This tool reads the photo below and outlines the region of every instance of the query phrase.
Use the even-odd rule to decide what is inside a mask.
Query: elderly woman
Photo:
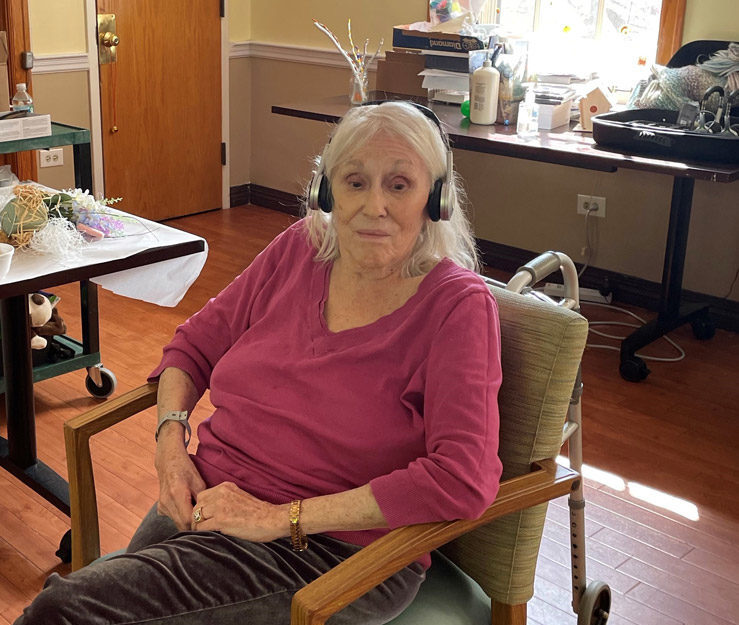
[[[501,378],[496,304],[475,272],[476,256],[468,224],[459,206],[449,147],[438,120],[430,110],[409,103],[391,102],[352,109],[337,127],[319,163],[306,217],[278,236],[240,276],[177,330],[152,378],[159,378],[156,466],[161,484],[158,505],[143,521],[126,553],[62,578],[55,575],[17,623],[287,624],[292,594],[384,533],[400,525],[479,516],[495,497],[499,481],[497,394]],[[333,617],[330,623],[363,624],[386,623],[405,608],[417,591],[430,560],[426,557],[404,569]],[[216,412],[200,426],[196,454],[187,455],[188,415],[207,387]]]

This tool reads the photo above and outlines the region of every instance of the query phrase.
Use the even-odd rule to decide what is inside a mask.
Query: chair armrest
[[[478,519],[449,521],[411,525],[395,529],[372,543],[296,593],[291,604],[291,625],[321,625],[332,615],[401,569],[425,554],[469,531],[507,514],[542,503],[570,492],[580,477],[578,473],[560,466],[552,458],[534,463],[532,472],[502,482],[496,499]]]
[[[149,383],[126,393],[65,422],[64,431],[69,483],[72,549],[72,570],[76,570],[88,564],[99,556],[99,530],[94,479],[89,443],[91,436],[156,404],[158,383]]]

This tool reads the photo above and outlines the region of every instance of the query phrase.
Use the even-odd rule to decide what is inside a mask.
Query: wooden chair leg
[[[512,605],[498,602],[492,598],[491,603],[491,621],[492,625],[526,625],[527,621],[527,603]]]

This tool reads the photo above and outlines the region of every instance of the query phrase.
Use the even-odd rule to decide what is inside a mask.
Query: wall
[[[251,29],[251,20],[252,0],[228,0],[229,34],[230,41],[236,42],[247,41],[252,38]]]
[[[341,2],[334,0],[287,0],[280,3],[273,0],[252,0],[252,36],[254,40],[303,46],[332,48],[333,46],[326,36],[313,25],[314,18],[328,26],[337,36],[341,42],[347,45],[347,20],[352,19],[353,40],[360,46],[366,38],[370,38],[370,48],[375,49],[381,36],[385,41],[385,48],[392,48],[392,26],[425,19],[426,15],[427,0],[375,0],[371,2],[356,0]],[[276,5],[281,9],[275,10]]]
[[[85,28],[85,5],[84,0],[28,0],[29,23],[34,55],[61,54],[75,52],[83,52],[87,51]]]
[[[739,41],[739,0],[687,0],[684,30],[683,35],[683,43],[701,39],[711,39],[731,41]]]

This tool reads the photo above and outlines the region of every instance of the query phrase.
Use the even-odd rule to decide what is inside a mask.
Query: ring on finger
[[[201,522],[206,519],[204,519],[202,511],[202,506],[194,510],[193,516],[193,520],[196,524]]]

